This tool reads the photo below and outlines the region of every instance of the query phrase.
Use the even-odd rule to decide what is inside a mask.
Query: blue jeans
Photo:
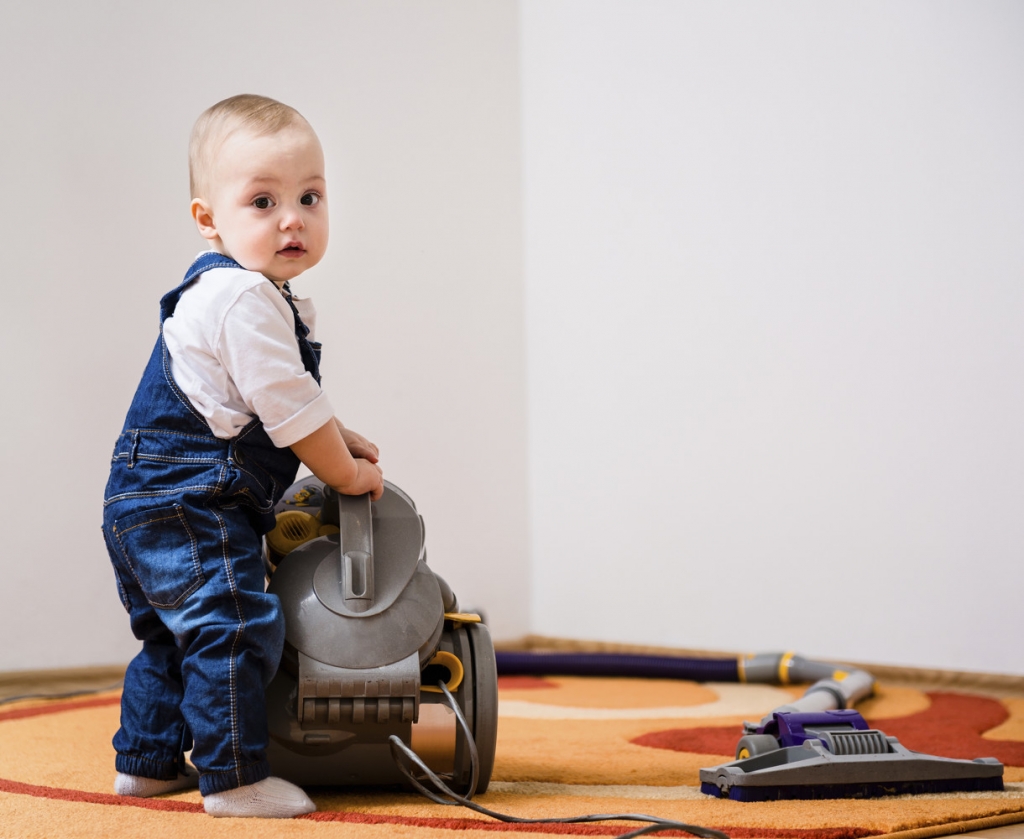
[[[117,771],[158,779],[173,779],[183,764],[183,753],[194,743],[191,760],[200,772],[200,791],[205,795],[257,782],[270,774],[265,752],[268,740],[264,690],[278,667],[284,643],[284,620],[277,596],[265,593],[261,536],[269,508],[279,493],[272,475],[244,458],[244,447],[209,435],[147,429],[125,431],[117,441],[106,495],[103,528],[121,599],[142,649],[126,671],[120,729],[114,737]]]
[[[126,671],[120,731],[113,737],[119,772],[163,780],[173,779],[184,764],[184,752],[192,747],[191,760],[200,772],[200,791],[205,795],[257,782],[270,775],[266,752],[268,737],[264,690],[278,668],[284,641],[284,619],[277,596],[265,593],[261,535],[274,526],[274,505],[294,479],[299,461],[289,449],[275,447],[257,417],[229,441],[215,438],[204,418],[174,382],[169,354],[161,332],[132,402],[114,452],[104,502],[104,533],[121,598],[142,649]],[[208,251],[190,265],[181,284],[160,299],[160,322],[172,316],[182,293],[208,269],[242,266],[224,255]],[[289,298],[294,319],[296,351],[308,373],[319,383],[319,345],[308,342],[308,330]]]

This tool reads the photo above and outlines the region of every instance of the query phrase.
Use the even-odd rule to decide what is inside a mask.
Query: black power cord
[[[435,803],[450,806],[461,806],[503,822],[521,824],[568,824],[589,823],[615,820],[649,822],[646,827],[619,835],[616,839],[632,839],[639,836],[668,830],[679,830],[704,839],[729,839],[726,833],[716,830],[644,814],[593,814],[576,817],[537,819],[522,818],[494,811],[470,801],[477,788],[479,773],[479,756],[471,730],[459,706],[445,684],[441,681],[439,685],[455,715],[465,737],[470,755],[470,783],[465,795],[457,794],[435,773],[424,762],[419,756],[396,735],[392,735],[389,739],[393,759],[400,770],[417,791]],[[403,758],[420,770],[424,776],[418,778],[403,762]],[[429,780],[436,792],[426,787],[422,780]]]

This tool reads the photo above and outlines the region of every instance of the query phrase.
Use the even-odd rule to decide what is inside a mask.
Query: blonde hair
[[[258,136],[265,136],[297,124],[309,126],[308,122],[294,108],[270,98],[253,94],[240,94],[223,100],[213,105],[201,114],[192,129],[189,144],[189,169],[191,198],[199,197],[207,185],[205,181],[218,149],[225,139],[237,130],[245,129],[253,132]]]

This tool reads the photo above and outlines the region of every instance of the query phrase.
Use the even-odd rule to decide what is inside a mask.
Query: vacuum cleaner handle
[[[374,561],[371,499],[369,494],[354,496],[332,493],[337,498],[338,524],[340,531],[340,552],[339,584],[345,605],[354,612],[365,612],[374,605]]]

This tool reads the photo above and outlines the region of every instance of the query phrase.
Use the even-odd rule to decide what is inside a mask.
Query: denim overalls
[[[191,265],[182,284],[161,299],[161,331],[116,444],[105,495],[103,530],[122,600],[142,649],[127,669],[121,706],[121,727],[113,739],[118,772],[164,780],[173,779],[184,764],[183,752],[194,743],[191,760],[200,771],[200,791],[205,795],[257,782],[271,774],[265,754],[268,736],[263,690],[278,668],[283,646],[284,622],[277,596],[265,593],[261,536],[274,526],[273,507],[294,480],[299,462],[290,449],[274,446],[257,417],[232,440],[220,440],[174,382],[162,330],[163,320],[172,316],[183,290],[201,274],[215,267],[242,267],[225,255],[205,253]],[[295,318],[296,339],[305,368],[319,381],[319,345],[307,341],[308,332],[289,298]]]

